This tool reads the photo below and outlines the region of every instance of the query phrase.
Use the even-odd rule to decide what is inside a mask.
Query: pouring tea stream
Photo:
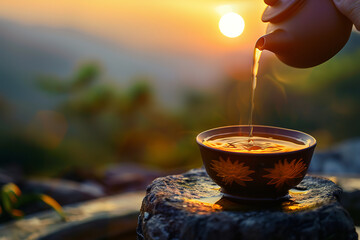
[[[249,121],[250,131],[247,146],[251,147],[255,145],[252,138],[253,132],[252,126],[253,122],[254,101],[260,57],[263,50],[267,50],[273,52],[281,61],[290,66],[300,68],[306,68],[318,65],[328,60],[342,49],[350,37],[352,26],[352,22],[337,9],[332,0],[264,0],[267,6],[262,16],[262,20],[268,23],[267,34],[259,38],[255,45],[253,62],[252,75],[251,97]]]

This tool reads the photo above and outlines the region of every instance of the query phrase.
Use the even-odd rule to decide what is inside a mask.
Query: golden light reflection
[[[290,198],[284,201],[266,202],[259,203],[236,200],[229,198],[225,197],[221,194],[213,197],[208,197],[204,198],[196,199],[183,198],[183,202],[178,205],[178,207],[187,211],[191,213],[204,214],[208,214],[213,212],[226,211],[238,211],[245,212],[254,211],[269,210],[287,212],[297,212],[312,209],[316,207],[320,202],[318,198],[314,198],[310,202],[308,196],[308,191],[299,191],[292,189],[294,191],[290,191]]]
[[[243,32],[245,27],[245,23],[243,18],[238,14],[233,12],[229,12],[222,16],[219,22],[219,28],[222,34],[230,38],[234,38],[240,36]]]
[[[222,206],[218,204],[214,203],[201,201],[196,199],[190,199],[184,198],[183,201],[183,206],[181,207],[185,207],[189,212],[200,214],[206,214],[210,212],[213,212],[218,211],[222,209]]]
[[[315,201],[310,202],[304,201],[295,202],[297,201],[290,202],[290,201],[288,202],[284,202],[282,206],[282,210],[285,212],[296,212],[313,209],[314,208],[318,205]]]

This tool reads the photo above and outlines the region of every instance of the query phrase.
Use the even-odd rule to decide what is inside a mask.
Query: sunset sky
[[[89,60],[99,62],[103,68],[105,74],[123,84],[129,84],[138,76],[149,76],[158,95],[165,102],[175,101],[177,92],[181,96],[180,88],[203,88],[213,86],[227,77],[237,77],[238,73],[248,72],[249,77],[241,77],[242,81],[249,81],[254,47],[256,40],[265,33],[266,24],[261,21],[261,16],[266,6],[262,0],[230,0],[226,1],[214,0],[130,0],[15,0],[2,0],[0,10],[1,35],[7,40],[2,47],[6,50],[2,57],[6,59],[14,59],[14,68],[5,67],[7,72],[25,74],[28,78],[21,77],[17,85],[12,81],[7,81],[2,94],[28,96],[32,98],[31,94],[20,93],[21,87],[25,93],[28,87],[23,86],[23,82],[31,83],[31,75],[38,73],[69,75],[80,64]],[[221,17],[230,12],[236,13],[244,19],[245,27],[241,35],[234,38],[225,37],[220,31],[219,24]],[[61,65],[52,59],[60,59]],[[24,69],[30,69],[27,73]]]
[[[1,82],[0,95],[16,106],[19,113],[19,119],[32,119],[40,111],[48,110],[55,107],[58,102],[39,89],[35,82],[38,75],[53,76],[65,81],[72,77],[81,66],[89,62],[97,64],[101,72],[101,80],[122,89],[131,86],[138,79],[148,81],[160,103],[170,107],[179,106],[188,90],[208,91],[217,91],[226,80],[239,80],[240,84],[250,84],[254,49],[257,39],[265,34],[267,25],[261,21],[261,16],[266,6],[263,0],[64,0],[0,0],[0,77],[7,80]],[[340,104],[338,99],[327,93],[338,94],[338,98],[345,96],[337,84],[345,89],[354,84],[356,73],[356,65],[360,38],[360,34],[353,34],[346,48],[326,65],[304,70],[291,68],[280,62],[272,52],[264,51],[260,59],[257,95],[263,98],[263,109],[258,108],[258,113],[269,111],[269,119],[277,123],[281,117],[275,118],[284,112],[283,124],[287,121],[299,122],[297,108],[287,104],[287,100],[302,106],[304,92],[313,93],[312,100],[308,100],[308,108],[314,109],[322,104],[317,97],[324,93],[326,103],[333,101],[337,109],[343,110],[343,106],[356,106],[357,95],[353,94],[354,102]],[[237,13],[244,19],[245,27],[241,35],[234,38],[227,37],[219,31],[219,19],[229,12]],[[320,118],[317,127],[323,129],[333,127],[327,119],[337,119],[329,116],[340,116],[335,110],[333,115],[321,115],[324,121]],[[227,97],[230,104],[238,100],[239,90],[233,87]],[[354,78],[348,78],[344,85],[337,83],[338,78],[354,74]],[[307,112],[308,120],[303,126],[307,127],[312,126],[312,111]],[[298,99],[288,97],[287,89],[298,95]],[[248,98],[238,105],[239,109],[248,106]],[[291,116],[284,113],[290,110],[294,111]],[[244,88],[243,93],[250,94],[248,90]],[[277,113],[271,112],[275,105]],[[328,87],[329,78],[333,80]],[[350,88],[348,92],[357,92]],[[242,119],[248,119],[247,113]],[[312,105],[315,100],[319,105]],[[259,107],[261,101],[256,100]],[[352,121],[349,114],[348,122]],[[238,114],[234,109],[234,116]]]
[[[130,1],[118,0],[55,0],[51,1],[45,0],[2,0],[0,11],[0,17],[4,19],[31,25],[39,25],[78,30],[103,38],[117,44],[141,51],[156,51],[160,53],[185,53],[205,55],[215,55],[230,51],[250,51],[258,37],[264,33],[266,25],[260,21],[260,17],[265,7],[264,1],[244,0],[229,1],[187,0],[176,1],[156,0],[134,0]],[[221,34],[218,28],[218,23],[221,16],[230,11],[236,12],[245,19],[245,29],[242,35],[234,39],[228,38]]]

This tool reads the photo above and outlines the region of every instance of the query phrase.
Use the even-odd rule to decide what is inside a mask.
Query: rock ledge
[[[138,240],[193,239],[202,239],[206,240],[225,239],[229,240],[234,239],[250,240],[265,239],[317,239],[356,240],[357,236],[353,222],[346,210],[339,204],[338,199],[341,193],[341,189],[331,181],[321,178],[308,176],[294,189],[290,190],[290,199],[282,202],[261,204],[253,204],[236,202],[223,197],[219,187],[209,178],[204,169],[195,169],[181,175],[174,175],[156,179],[147,189],[147,194],[143,201],[138,221],[137,234]]]

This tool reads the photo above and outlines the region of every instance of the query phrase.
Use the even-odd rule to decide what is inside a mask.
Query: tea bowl
[[[250,131],[250,125],[235,125],[211,129],[201,133],[195,138],[200,149],[201,155],[205,169],[211,179],[220,186],[224,195],[233,198],[247,200],[278,200],[287,196],[290,189],[300,183],[306,174],[316,145],[316,141],[314,137],[299,131],[276,127],[267,126],[253,125],[253,136],[265,136],[288,139],[292,139],[304,143],[303,148],[286,152],[261,153],[239,152],[233,152],[208,146],[203,143],[206,139],[219,135],[228,134],[236,134],[240,136],[248,136]]]

